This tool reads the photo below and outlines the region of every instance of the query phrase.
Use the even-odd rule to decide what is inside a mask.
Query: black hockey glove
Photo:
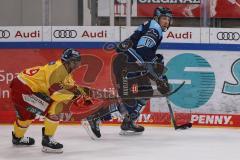
[[[117,52],[125,52],[126,51],[133,46],[133,42],[129,39],[127,39],[122,42],[120,42],[116,49]]]
[[[162,94],[164,95],[165,94],[169,93],[171,90],[171,86],[168,82],[168,80],[166,76],[165,75],[163,76],[157,81],[156,82],[158,91]]]

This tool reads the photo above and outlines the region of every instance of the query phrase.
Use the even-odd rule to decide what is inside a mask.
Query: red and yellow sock
[[[14,122],[14,131],[13,131],[15,135],[17,138],[21,138],[25,136],[24,135],[26,132],[28,128],[32,122],[34,120],[28,120],[22,121],[18,119]]]

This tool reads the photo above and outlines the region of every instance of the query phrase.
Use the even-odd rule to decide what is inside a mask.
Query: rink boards
[[[185,33],[181,29],[173,28],[172,31],[167,33],[167,38],[158,51],[160,53],[164,55],[165,63],[168,68],[167,75],[171,84],[176,88],[182,81],[186,81],[184,87],[177,93],[171,96],[170,100],[176,115],[177,122],[180,124],[191,120],[195,125],[206,126],[213,126],[236,127],[240,127],[240,119],[238,115],[240,111],[240,106],[238,106],[240,100],[239,96],[240,92],[240,76],[239,72],[240,68],[240,60],[238,40],[220,40],[213,36],[221,33],[220,29],[216,29],[210,32],[209,29],[194,28],[191,32]],[[131,33],[121,32],[115,27],[102,27],[94,28],[92,34],[79,27],[71,27],[67,30],[77,30],[77,38],[58,38],[54,37],[54,31],[63,29],[56,27],[50,27],[50,31],[43,27],[34,28],[36,31],[29,32],[32,28],[25,28],[19,32],[14,26],[3,30],[10,30],[10,38],[0,38],[0,103],[0,123],[12,123],[15,118],[15,113],[12,105],[9,85],[14,76],[19,72],[25,68],[44,64],[50,61],[57,60],[64,48],[71,47],[79,49],[83,56],[83,65],[74,73],[74,77],[78,84],[109,91],[113,90],[111,75],[111,65],[112,59],[115,53],[110,49],[113,42],[118,42]],[[148,124],[170,125],[170,117],[168,113],[167,105],[164,98],[155,98],[150,100],[137,122]],[[61,115],[62,121],[66,123],[78,123],[81,118],[77,115],[70,114],[67,107]],[[108,123],[112,124],[119,123],[121,120],[116,113],[115,118]],[[240,33],[236,28],[233,32]],[[28,39],[26,32],[30,33]],[[84,37],[79,38],[80,34]],[[26,33],[24,38],[23,32]]]

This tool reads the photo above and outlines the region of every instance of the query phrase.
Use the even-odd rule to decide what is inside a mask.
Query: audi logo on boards
[[[77,31],[75,30],[55,30],[53,34],[54,37],[57,38],[76,38],[77,36]]]
[[[5,39],[9,38],[10,36],[10,31],[8,30],[0,30],[0,39],[4,38]]]
[[[236,32],[218,32],[217,35],[217,39],[219,40],[223,40],[238,41],[240,38],[240,33]]]

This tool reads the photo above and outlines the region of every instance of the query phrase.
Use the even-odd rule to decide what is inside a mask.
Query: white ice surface
[[[125,137],[118,135],[119,130],[118,126],[114,127],[106,126],[102,127],[102,132],[103,138],[94,141],[90,139],[81,126],[61,126],[59,127],[55,138],[59,141],[64,144],[64,154],[47,154],[41,152],[41,125],[32,125],[29,129],[26,135],[34,137],[36,141],[35,145],[31,147],[14,147],[11,143],[11,134],[12,126],[0,126],[0,160],[56,160],[240,160],[240,129],[214,129],[194,128],[182,131],[175,131],[171,128],[147,127],[145,133],[140,136],[133,136]]]

